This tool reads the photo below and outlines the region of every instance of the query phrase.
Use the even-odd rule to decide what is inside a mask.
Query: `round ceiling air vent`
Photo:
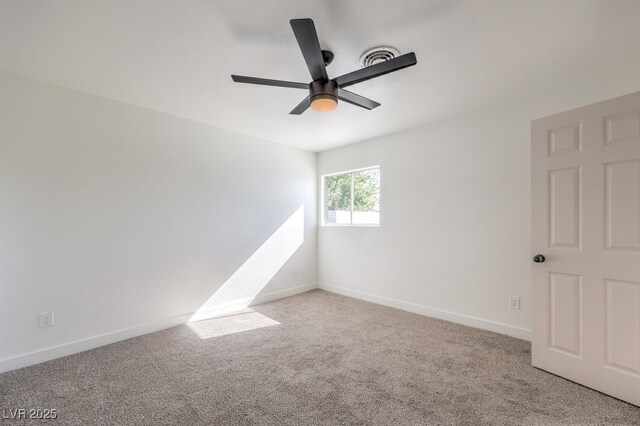
[[[375,47],[364,52],[360,58],[360,63],[362,68],[377,64],[394,58],[399,56],[400,54],[398,50],[394,48],[386,46],[387,47]]]

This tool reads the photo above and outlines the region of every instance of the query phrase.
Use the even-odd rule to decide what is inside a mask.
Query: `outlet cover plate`
[[[518,296],[509,296],[509,308],[512,309],[519,310],[520,308],[520,297]]]
[[[44,312],[39,314],[39,320],[40,328],[44,328],[51,327],[54,325],[54,314],[53,310],[48,312]]]

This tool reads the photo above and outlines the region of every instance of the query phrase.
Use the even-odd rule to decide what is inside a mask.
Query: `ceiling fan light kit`
[[[316,111],[327,112],[336,108],[339,100],[370,110],[381,105],[377,102],[366,98],[344,89],[346,87],[396,71],[417,64],[417,59],[413,52],[401,56],[396,49],[386,47],[370,49],[360,58],[363,68],[329,80],[326,68],[335,57],[332,52],[321,49],[313,21],[307,17],[306,19],[292,19],[290,23],[312,78],[310,84],[235,75],[231,76],[234,82],[301,89],[308,89],[309,95],[302,102],[291,111],[291,115],[300,115],[310,107]]]
[[[310,84],[310,94],[311,108],[320,112],[327,112],[336,108],[338,101],[338,87],[335,82],[330,80],[326,82],[315,81]]]

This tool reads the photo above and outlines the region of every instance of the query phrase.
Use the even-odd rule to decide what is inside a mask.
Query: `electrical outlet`
[[[40,328],[44,328],[51,327],[54,325],[54,313],[55,312],[51,311],[50,312],[46,312],[40,313],[39,318]]]
[[[509,296],[509,308],[512,309],[519,310],[520,308],[520,297],[518,296]]]

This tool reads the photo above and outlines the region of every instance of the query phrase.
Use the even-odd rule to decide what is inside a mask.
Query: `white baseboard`
[[[0,373],[17,369],[59,358],[135,337],[183,324],[189,321],[194,313],[190,312],[182,315],[124,329],[114,331],[58,345],[0,360]],[[271,301],[301,293],[317,288],[317,284],[313,283],[258,296],[247,303],[254,305]]]
[[[249,306],[260,304],[290,296],[312,290],[318,287],[316,283],[312,283],[257,296],[253,298],[238,299],[229,303],[219,304],[205,309],[201,309],[196,312],[189,318],[188,322],[202,321],[244,309]]]
[[[331,292],[387,306],[411,312],[460,324],[507,335],[524,340],[531,341],[531,330],[493,321],[431,307],[420,305],[349,289],[338,286],[326,284],[319,284],[318,288]]]
[[[253,299],[249,306],[266,303],[272,301],[302,293],[318,288],[318,283],[311,283],[309,284],[303,285],[270,293],[262,295],[258,295],[257,297]]]
[[[415,313],[499,333],[526,340],[531,340],[531,330],[517,327],[506,324],[443,310],[370,294],[333,285],[313,283],[258,296],[250,302],[250,306],[268,302],[312,290],[318,288],[335,293]],[[188,322],[193,315],[192,312],[178,316],[82,339],[0,360],[0,373],[70,355],[120,341],[172,327]]]

